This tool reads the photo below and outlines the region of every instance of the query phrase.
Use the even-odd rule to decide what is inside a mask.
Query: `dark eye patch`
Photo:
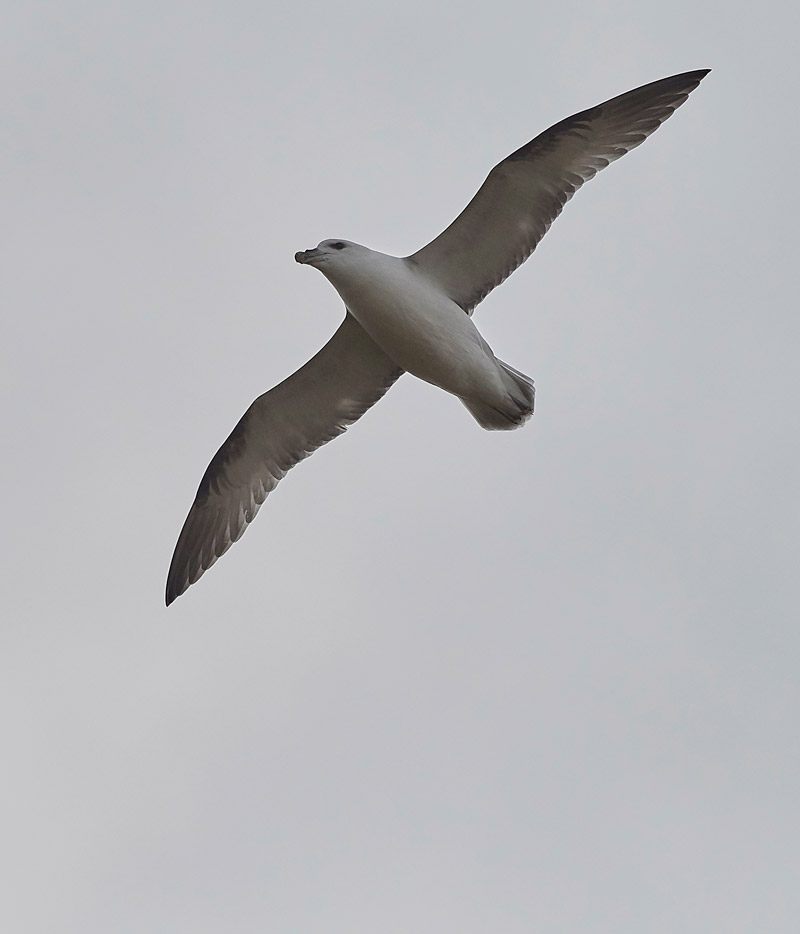
[[[331,248],[338,250],[341,250],[345,248],[346,244],[342,242],[338,241],[340,242],[335,242],[330,244]]]

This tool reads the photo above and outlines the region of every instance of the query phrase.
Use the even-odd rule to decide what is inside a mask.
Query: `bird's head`
[[[335,270],[345,270],[365,255],[373,251],[353,242],[339,239],[329,239],[321,242],[315,248],[294,254],[296,262],[318,268],[327,275]]]

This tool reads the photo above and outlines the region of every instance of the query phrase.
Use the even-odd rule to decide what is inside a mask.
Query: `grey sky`
[[[798,91],[794,13],[787,3],[736,8],[703,0],[647,9],[635,3],[541,7],[499,1],[471,11],[438,4],[191,4],[7,3],[0,39],[3,342],[5,534],[0,702],[4,747],[0,926],[24,934],[488,932],[794,932],[800,907],[797,580],[798,502],[796,244],[795,120],[786,113]],[[346,434],[291,471],[242,541],[167,612],[163,585],[175,539],[207,462],[251,400],[304,362],[340,323],[341,305],[324,278],[294,264],[293,252],[339,235],[397,255],[419,248],[459,212],[495,162],[560,118],[650,80],[702,66],[714,71],[659,133],[580,191],[526,265],[478,308],[476,322],[499,355],[537,380],[537,415],[520,432],[483,433],[456,400],[408,377]]]

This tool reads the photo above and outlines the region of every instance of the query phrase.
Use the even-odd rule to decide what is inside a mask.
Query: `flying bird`
[[[465,209],[441,234],[415,253],[404,257],[391,256],[343,239],[325,239],[316,248],[295,254],[296,262],[315,267],[331,282],[345,304],[345,318],[333,336],[302,368],[254,401],[208,465],[180,534],[170,566],[166,588],[166,605],[175,600],[240,538],[268,495],[292,466],[341,433],[376,403],[405,371],[458,397],[482,428],[506,430],[520,427],[534,411],[533,380],[497,357],[471,320],[474,307],[529,257],[563,207],[584,182],[641,143],[663,123],[699,84],[709,70],[696,70],[655,81],[560,121],[498,163]]]

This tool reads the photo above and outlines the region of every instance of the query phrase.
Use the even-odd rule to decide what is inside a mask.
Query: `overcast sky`
[[[3,452],[3,580],[0,928],[15,934],[323,934],[795,932],[800,911],[798,486],[797,131],[797,14],[790,3],[634,2],[527,4],[355,3],[53,2],[9,2],[0,28]],[[349,432],[291,471],[239,544],[167,611],[162,593],[173,546],[207,462],[252,399],[301,365],[337,328],[343,309],[330,284],[292,257],[325,237],[344,237],[399,256],[416,250],[458,214],[493,164],[557,120],[648,81],[703,66],[714,71],[659,133],[580,191],[527,264],[478,308],[476,322],[499,356],[537,380],[537,414],[520,432],[483,432],[457,400],[407,376]]]

